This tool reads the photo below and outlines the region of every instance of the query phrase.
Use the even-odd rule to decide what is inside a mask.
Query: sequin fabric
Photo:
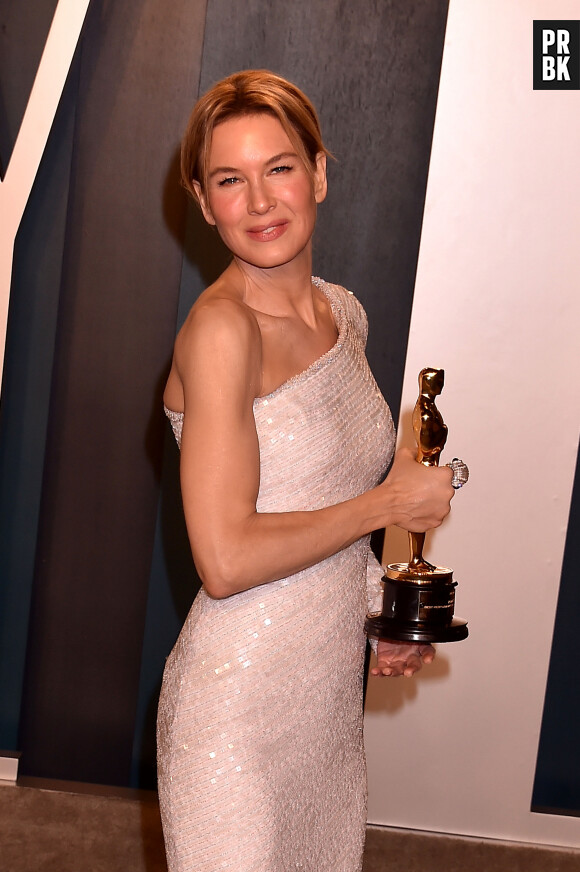
[[[216,601],[200,590],[166,666],[158,713],[158,761],[159,793],[169,872],[296,872],[357,872],[361,869],[366,819],[366,770],[363,745],[362,690],[366,611],[380,609],[380,569],[365,537],[328,559],[295,575]],[[353,497],[379,483],[393,452],[394,432],[391,415],[369,369],[364,352],[367,328],[366,315],[357,300],[343,288],[313,279],[330,301],[339,334],[335,346],[317,361],[269,395],[255,400],[254,413],[260,448],[261,477],[257,511],[266,512],[313,510]],[[178,443],[181,435],[182,414],[168,412]]]

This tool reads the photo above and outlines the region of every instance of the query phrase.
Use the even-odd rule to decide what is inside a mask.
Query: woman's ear
[[[327,192],[327,179],[326,170],[327,158],[325,152],[319,152],[316,157],[316,165],[314,173],[314,192],[316,203],[321,203],[325,199]]]
[[[208,224],[213,225],[216,223],[214,219],[203,191],[200,183],[192,179],[192,185],[201,208],[203,216]]]

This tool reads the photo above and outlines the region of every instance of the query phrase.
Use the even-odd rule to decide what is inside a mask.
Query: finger
[[[376,666],[371,669],[371,673],[372,675],[388,677],[396,677],[401,674],[404,666],[404,662],[386,662],[378,662]]]
[[[429,662],[428,660],[429,656],[434,657],[434,651],[430,645],[425,646],[419,646],[414,650],[408,652],[405,660],[401,662],[401,672],[399,673],[407,677],[411,677],[421,670],[423,663],[422,649],[425,649],[425,655],[428,659],[424,662]]]
[[[389,662],[378,662],[376,666],[371,670],[371,674],[390,676],[393,676],[401,673],[405,663]]]
[[[435,649],[432,645],[429,644],[425,645],[421,645],[419,649],[419,653],[422,659],[423,663],[428,664],[432,663],[435,657],[436,653]]]
[[[412,677],[416,673],[422,668],[422,661],[419,655],[416,657],[410,657],[404,665],[403,674],[407,677]]]
[[[454,474],[452,469],[448,465],[438,466],[438,472],[441,476],[445,475],[450,484]],[[447,469],[451,474],[447,476]]]
[[[419,657],[410,655],[407,660],[394,661],[389,664],[379,664],[370,671],[372,675],[388,677],[402,677],[400,676],[410,677],[421,668],[421,661]]]
[[[371,675],[379,677],[393,677],[393,671],[390,667],[379,668],[381,667],[376,667],[371,670]]]

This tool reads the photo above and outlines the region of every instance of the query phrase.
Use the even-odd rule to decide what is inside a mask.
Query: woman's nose
[[[251,213],[263,214],[271,209],[274,204],[274,199],[266,184],[262,182],[255,182],[249,185],[249,197],[248,208]]]

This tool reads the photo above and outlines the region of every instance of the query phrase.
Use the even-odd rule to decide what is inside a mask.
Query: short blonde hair
[[[214,128],[228,119],[248,115],[269,114],[279,121],[308,170],[314,172],[317,154],[322,153],[331,156],[323,143],[318,117],[315,109],[308,97],[295,85],[283,78],[267,70],[245,70],[231,75],[216,84],[198,100],[192,112],[182,141],[181,154],[181,167],[182,183],[196,200],[197,194],[193,183],[198,182],[202,192],[206,191],[209,167],[209,155]]]

